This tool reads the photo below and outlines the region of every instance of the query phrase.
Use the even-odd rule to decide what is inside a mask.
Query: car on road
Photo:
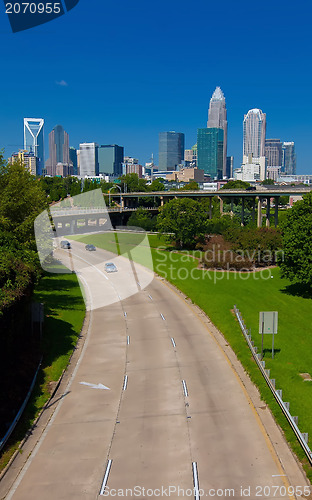
[[[96,247],[92,244],[88,244],[85,246],[85,250],[90,251],[96,251]]]
[[[66,249],[70,249],[71,247],[70,242],[66,240],[62,240],[60,244],[61,248]]]
[[[111,262],[107,262],[109,263],[105,263],[105,271],[108,273],[115,272],[119,271],[118,270],[115,264]]]

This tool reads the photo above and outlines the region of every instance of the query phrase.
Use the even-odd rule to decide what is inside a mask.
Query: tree
[[[194,248],[197,242],[204,238],[207,226],[207,213],[201,203],[191,199],[185,198],[181,199],[175,199],[170,201],[163,206],[157,218],[157,229],[161,234],[171,233],[167,239],[170,240],[174,240],[179,247],[184,247]]]
[[[139,178],[139,176],[135,173],[130,173],[132,174],[127,174],[120,177],[121,183],[121,187],[123,192],[143,192],[147,191],[147,181],[144,179]]]
[[[293,207],[286,212],[285,218],[281,223],[283,246],[284,252],[283,257],[280,261],[280,267],[282,271],[282,275],[295,283],[300,283],[312,286],[312,256],[311,252],[312,244],[312,192],[303,196],[303,200],[295,203]]]
[[[152,191],[161,191],[165,190],[164,181],[164,179],[162,178],[157,178],[159,179],[154,179],[149,186],[149,190]]]
[[[153,217],[152,213],[147,210],[143,208],[138,208],[130,217],[127,224],[129,226],[135,226],[143,229],[147,231],[151,231],[155,230],[156,224],[156,216]]]
[[[226,183],[221,189],[239,189],[244,190],[249,187],[250,187],[250,183],[244,181],[238,180],[231,180]]]
[[[182,190],[187,190],[191,191],[195,190],[199,190],[199,188],[198,183],[194,180],[190,180],[189,182],[179,189]]]
[[[261,183],[261,185],[274,185],[275,183],[273,179],[272,179],[266,178],[268,179],[264,179]]]

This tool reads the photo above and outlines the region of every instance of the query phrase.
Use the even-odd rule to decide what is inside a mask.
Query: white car
[[[110,262],[109,262],[105,264],[105,271],[108,273],[115,272],[119,271],[118,270],[114,263]]]

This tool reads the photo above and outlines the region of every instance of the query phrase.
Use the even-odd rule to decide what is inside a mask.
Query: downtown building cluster
[[[191,167],[198,170],[197,177],[212,181],[233,178],[250,182],[262,181],[267,178],[277,180],[282,175],[294,175],[296,171],[296,159],[294,142],[283,142],[278,139],[266,139],[266,114],[259,109],[250,109],[244,117],[243,126],[243,159],[240,167],[233,170],[234,160],[233,156],[227,156],[227,146],[228,128],[226,104],[224,95],[220,87],[216,87],[209,104],[208,119],[206,128],[198,128],[197,133],[197,142],[191,149],[181,150],[184,143],[184,134],[173,132],[163,132],[159,134],[159,171],[172,171],[165,177],[170,178],[174,170],[182,170],[186,167]],[[194,169],[194,180],[197,175]]]

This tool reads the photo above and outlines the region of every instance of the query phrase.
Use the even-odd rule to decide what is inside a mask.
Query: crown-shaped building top
[[[212,99],[215,100],[225,100],[225,98],[223,93],[220,87],[218,86],[217,86],[212,96]]]

